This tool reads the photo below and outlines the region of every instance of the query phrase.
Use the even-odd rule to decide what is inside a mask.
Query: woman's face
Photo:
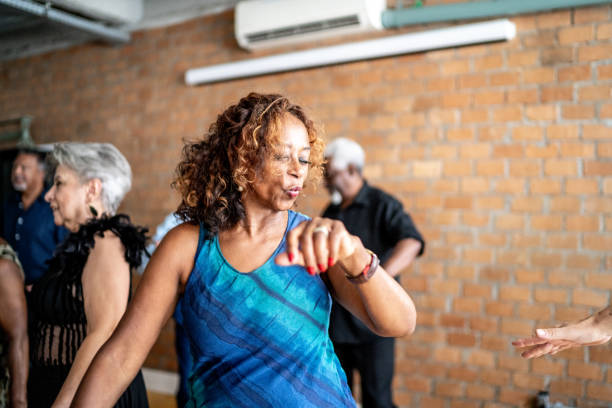
[[[278,211],[287,210],[292,208],[302,189],[308,173],[310,153],[309,139],[307,130],[301,121],[287,113],[283,120],[279,137],[279,145],[276,152],[271,152],[264,160],[262,167],[258,172],[256,179],[245,199],[253,199],[268,208]]]
[[[87,198],[88,183],[81,183],[76,172],[63,165],[59,165],[56,170],[52,188],[45,194],[45,200],[49,203],[53,213],[55,224],[64,226],[71,231],[77,231],[80,225],[86,221],[90,216],[86,199]]]

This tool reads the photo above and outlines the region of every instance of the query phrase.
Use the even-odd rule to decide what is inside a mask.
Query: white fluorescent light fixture
[[[510,40],[516,36],[516,25],[505,18],[493,21],[469,24],[415,33],[411,33],[360,42],[351,43],[282,54],[199,68],[190,69],[185,74],[185,81],[189,86],[268,74],[344,63],[399,55],[437,49],[455,47],[490,42]]]

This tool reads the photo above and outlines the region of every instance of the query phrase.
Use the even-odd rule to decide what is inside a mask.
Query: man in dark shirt
[[[408,267],[424,250],[424,241],[400,202],[388,194],[367,184],[362,174],[365,155],[362,148],[355,142],[344,138],[340,138],[331,142],[326,149],[326,183],[331,195],[331,203],[323,213],[323,217],[341,220],[349,232],[359,237],[366,247],[378,255],[385,270],[399,281],[399,273]],[[349,385],[353,390],[353,370],[357,370],[361,378],[362,402],[364,408],[394,408],[391,391],[394,365],[394,339],[379,337],[372,332],[360,321],[334,301],[330,319],[330,334],[336,353],[347,376]]]
[[[48,203],[44,199],[44,193],[45,166],[43,154],[33,149],[27,149],[19,152],[13,164],[11,176],[11,181],[16,192],[3,205],[3,211],[2,215],[3,223],[2,235],[16,252],[25,272],[25,283],[28,287],[41,277],[47,270],[46,261],[50,259],[56,246],[65,238],[68,232],[64,227],[58,227],[54,224],[52,211]]]

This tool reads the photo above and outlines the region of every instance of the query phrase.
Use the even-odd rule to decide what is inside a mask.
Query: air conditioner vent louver
[[[250,43],[255,43],[274,39],[300,35],[310,33],[320,32],[332,29],[344,27],[359,26],[360,22],[358,15],[350,15],[343,17],[335,18],[296,26],[286,27],[274,30],[264,31],[247,35],[247,38]]]
[[[260,49],[316,40],[321,39],[382,29],[382,23],[381,16],[386,7],[386,0],[251,0],[238,2],[235,9],[235,33],[238,44],[242,47],[248,49]]]

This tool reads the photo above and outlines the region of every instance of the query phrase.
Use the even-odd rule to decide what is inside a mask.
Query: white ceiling
[[[85,33],[36,16],[27,15],[6,6],[0,5],[0,61],[16,59],[68,47],[96,39],[94,35]],[[132,31],[175,24],[191,19],[210,14],[214,14],[234,7],[238,0],[143,0],[143,18],[139,23],[129,26],[117,27],[124,30]]]

